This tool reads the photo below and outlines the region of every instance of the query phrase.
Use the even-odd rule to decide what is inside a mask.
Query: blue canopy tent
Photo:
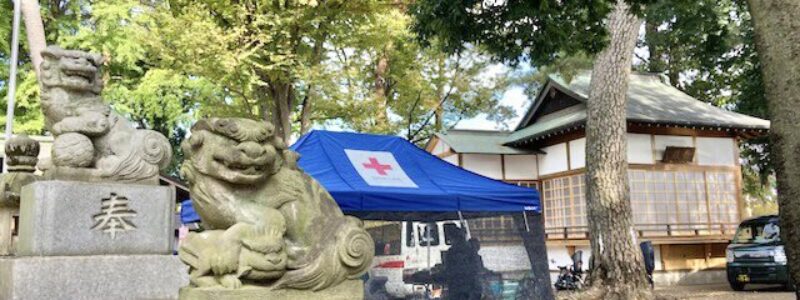
[[[522,238],[534,275],[533,297],[537,299],[552,299],[539,195],[536,190],[517,186],[482,176],[453,165],[417,147],[406,140],[393,136],[324,131],[316,130],[303,136],[290,148],[300,154],[298,165],[325,187],[346,214],[369,220],[416,221],[427,221],[501,215],[512,215]]]
[[[509,184],[473,173],[446,162],[399,137],[379,135],[325,131],[315,130],[301,137],[291,148],[301,155],[297,165],[323,185],[346,214],[369,220],[412,221],[431,221],[501,215],[512,215],[523,240],[533,270],[536,298],[551,299],[549,275],[539,195],[536,190]],[[188,201],[182,204],[182,220],[195,221],[199,219]]]
[[[201,221],[199,216],[193,207],[191,199],[185,200],[180,203],[181,206],[180,213],[181,222],[184,224],[199,222]]]
[[[540,212],[539,194],[536,190],[509,184],[473,173],[446,162],[399,137],[392,136],[316,130],[301,137],[291,148],[300,154],[299,166],[327,189],[345,213],[365,219],[380,220],[430,220],[458,219],[460,213],[467,217],[473,217],[534,211]]]

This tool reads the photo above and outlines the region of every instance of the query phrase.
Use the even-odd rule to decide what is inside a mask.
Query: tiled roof
[[[535,153],[535,151],[524,149],[519,149],[502,145],[505,143],[510,132],[504,131],[457,130],[451,129],[445,133],[437,133],[436,136],[447,144],[454,152],[459,153],[490,154],[524,154]]]
[[[576,76],[568,83],[560,77],[551,76],[542,88],[536,101],[523,118],[519,128],[513,132],[499,131],[453,130],[435,135],[458,153],[513,154],[521,154],[536,153],[531,150],[512,147],[518,144],[569,129],[585,125],[586,116],[586,102],[588,97],[591,72],[586,71]],[[743,130],[768,130],[770,125],[769,121],[729,111],[695,99],[663,81],[658,74],[633,73],[629,83],[627,109],[627,118],[630,122]],[[541,101],[545,101],[551,89],[557,89],[580,103],[544,116],[531,122]]]
[[[662,81],[659,75],[634,73],[629,83],[627,109],[627,120],[634,122],[720,128],[766,130],[771,126],[769,121],[729,111],[695,99],[676,88]],[[521,141],[535,138],[563,128],[585,123],[586,113],[585,104],[580,104],[570,111],[556,112],[562,115],[553,118],[541,119],[530,125],[520,129],[509,135],[505,145],[515,144]],[[588,97],[591,72],[585,72],[573,78],[568,84],[561,78],[552,75],[545,86],[546,89],[555,88],[574,96],[584,103]],[[526,122],[535,112],[535,104],[522,121]],[[546,95],[547,91],[542,90],[539,95]],[[541,97],[536,101],[541,101],[547,98]]]

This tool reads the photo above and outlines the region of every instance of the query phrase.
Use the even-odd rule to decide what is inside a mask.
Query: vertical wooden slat
[[[501,167],[501,176],[502,180],[506,180],[506,174],[505,159],[505,155],[503,154],[500,155]]]
[[[570,141],[566,141],[568,142],[565,142],[566,147],[567,165],[567,170],[572,170],[571,162],[571,158]]]
[[[680,217],[681,208],[680,206],[678,194],[677,179],[677,171],[671,172],[672,174],[672,185],[674,194],[675,208],[675,217],[676,223],[682,223]],[[665,186],[666,188],[666,183]]]
[[[734,173],[735,187],[735,195],[737,203],[737,215],[734,219],[737,223],[743,220],[744,212],[744,201],[742,193],[742,173],[741,168],[737,168]]]
[[[570,176],[566,177],[567,181],[566,185],[568,190],[569,206],[569,213],[570,217],[569,220],[569,224],[565,224],[565,225],[572,226],[576,224],[575,219],[575,196],[573,192],[573,176]]]
[[[740,142],[738,137],[734,137],[733,139],[734,147],[733,146],[734,154],[733,152],[734,158],[734,163],[736,166],[740,166],[741,165],[740,160],[740,150],[739,145],[740,147]]]
[[[711,203],[710,205],[711,200],[709,187],[708,176],[708,172],[704,170],[703,175],[703,180],[705,191],[705,200],[707,211],[707,225],[709,229],[709,234],[712,229],[711,207]]]
[[[655,135],[652,134],[650,135],[651,139],[651,147],[653,163],[656,164],[660,161],[660,160],[657,155],[657,150],[656,146]]]

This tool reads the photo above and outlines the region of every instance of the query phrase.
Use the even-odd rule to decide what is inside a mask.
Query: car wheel
[[[743,291],[745,286],[745,284],[744,283],[736,282],[729,282],[731,289],[735,291]]]

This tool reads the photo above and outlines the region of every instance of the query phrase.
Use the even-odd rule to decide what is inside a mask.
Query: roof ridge
[[[459,132],[478,133],[504,133],[509,134],[513,131],[506,130],[488,129],[457,129],[453,128],[455,129],[450,129],[444,132],[444,134],[447,134],[453,132]]]

